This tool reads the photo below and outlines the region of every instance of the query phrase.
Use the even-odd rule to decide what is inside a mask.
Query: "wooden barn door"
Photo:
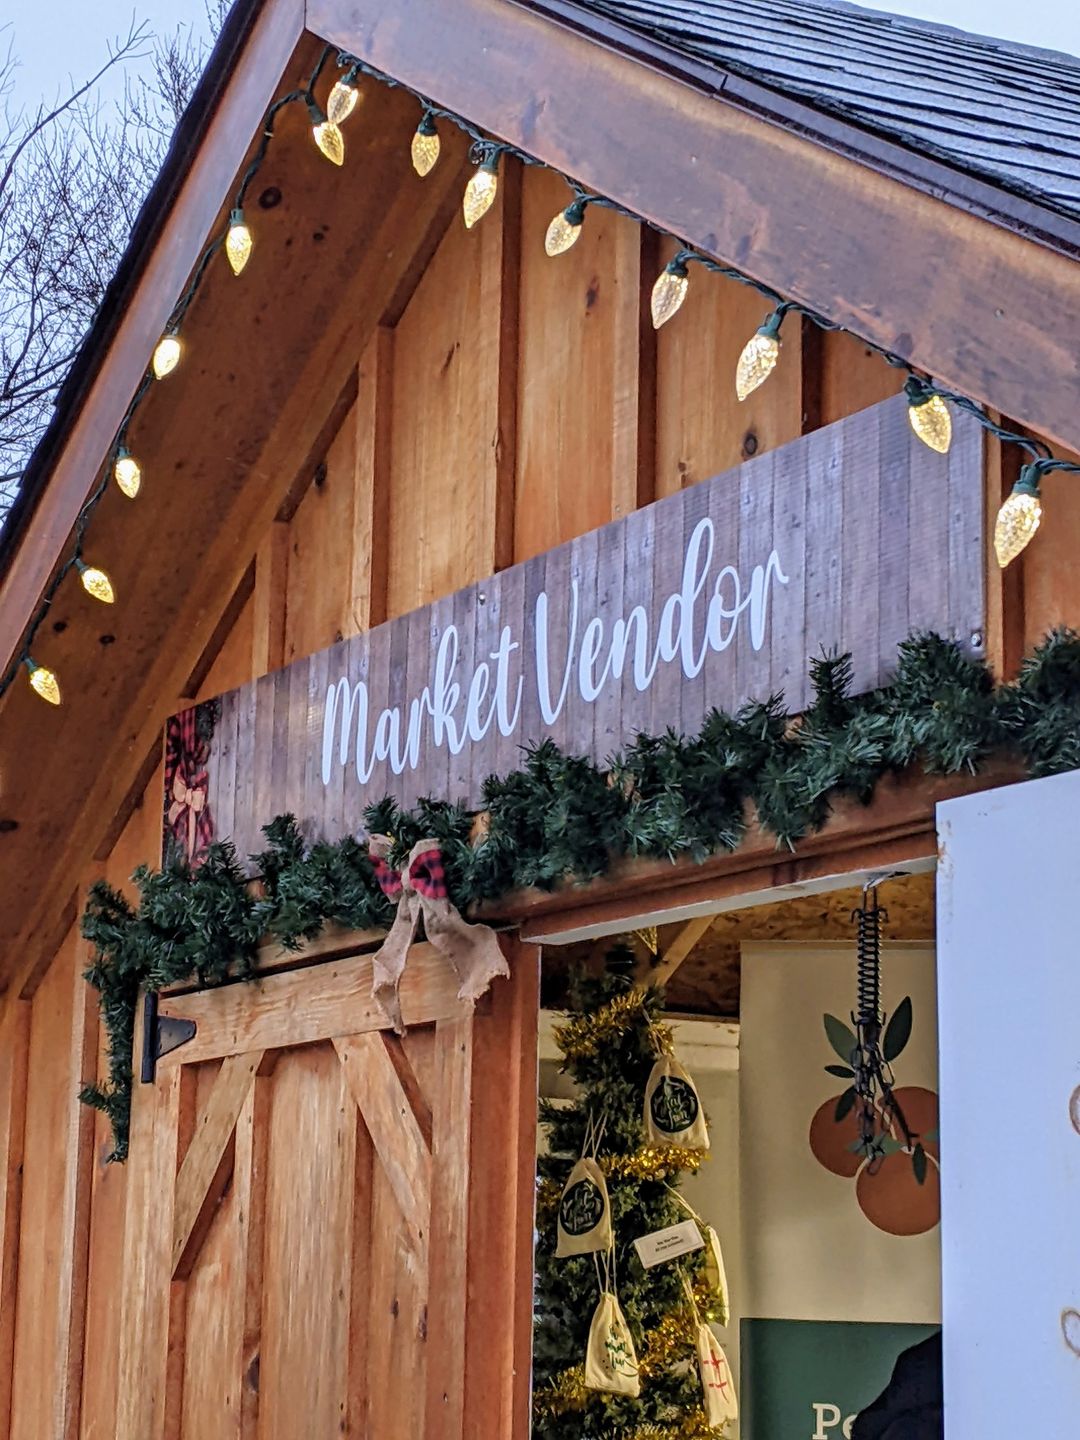
[[[370,999],[371,961],[356,955],[217,989],[160,998],[160,1016],[195,1021],[195,1037],[158,1061],[154,1083],[136,1084],[130,1152],[119,1368],[118,1440],[301,1440],[346,1435],[372,1440],[519,1440],[528,1430],[536,1075],[537,951],[509,945],[511,980],[499,980],[473,1013],[460,1006],[451,969],[425,945],[413,950],[401,989],[407,1035],[395,1037]]]

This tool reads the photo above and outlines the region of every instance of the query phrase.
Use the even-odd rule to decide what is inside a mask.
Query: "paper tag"
[[[632,1241],[643,1266],[648,1268],[704,1247],[705,1243],[695,1222],[690,1218],[678,1224],[649,1234]]]

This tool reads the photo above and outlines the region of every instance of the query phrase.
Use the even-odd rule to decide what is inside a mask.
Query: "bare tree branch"
[[[133,20],[126,34],[106,42],[106,59],[88,79],[72,83],[67,93],[29,110],[12,106],[17,59],[11,25],[0,25],[0,525],[15,495],[25,464],[50,419],[55,398],[120,260],[143,199],[155,179],[175,127],[202,72],[210,38],[218,35],[231,0],[206,0],[206,31],[181,26],[165,38],[155,38],[146,23]],[[102,102],[102,80],[120,67],[124,72],[124,93],[119,103]]]

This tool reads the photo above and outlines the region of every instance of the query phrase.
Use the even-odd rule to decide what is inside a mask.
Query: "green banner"
[[[744,1319],[741,1324],[741,1434],[744,1440],[850,1440],[852,1419],[878,1396],[887,1384],[897,1357],[904,1350],[935,1333],[939,1327],[908,1324],[863,1323]]]

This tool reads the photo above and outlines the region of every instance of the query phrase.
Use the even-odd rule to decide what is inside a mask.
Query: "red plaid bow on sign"
[[[201,860],[213,837],[213,822],[207,802],[208,778],[207,766],[209,745],[199,738],[196,721],[197,709],[193,707],[169,718],[166,735],[165,784],[165,820],[167,829],[188,861],[194,864]]]
[[[400,980],[422,915],[428,941],[451,964],[460,982],[458,998],[471,1004],[487,991],[493,977],[510,973],[494,932],[485,925],[468,923],[449,901],[442,855],[433,839],[420,840],[414,847],[403,871],[396,871],[386,862],[393,845],[388,836],[376,835],[370,838],[369,851],[379,886],[388,898],[398,900],[397,914],[384,943],[374,957],[373,993],[399,1034],[405,1032],[399,996]]]

